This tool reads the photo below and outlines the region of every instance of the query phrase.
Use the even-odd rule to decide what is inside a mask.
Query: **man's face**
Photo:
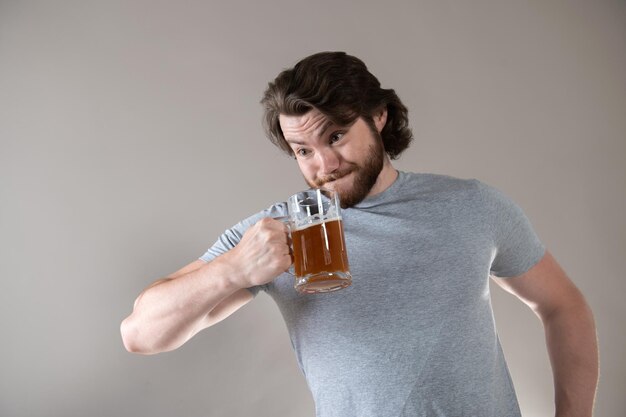
[[[338,192],[343,208],[351,207],[363,200],[370,192],[376,182],[383,167],[385,155],[379,132],[381,128],[373,129],[360,117],[351,126],[339,126],[334,124],[324,115],[316,110],[311,110],[303,115],[297,116],[280,115],[279,120],[284,136],[294,152],[297,162],[307,184],[312,187],[323,187]]]

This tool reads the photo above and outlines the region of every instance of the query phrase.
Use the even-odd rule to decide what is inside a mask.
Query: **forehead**
[[[280,126],[284,136],[287,141],[295,141],[303,139],[320,137],[333,123],[329,118],[317,110],[313,109],[302,115],[289,115],[279,114],[279,120]]]

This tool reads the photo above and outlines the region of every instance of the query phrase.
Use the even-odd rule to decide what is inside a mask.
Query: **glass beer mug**
[[[338,195],[333,191],[322,189],[311,189],[294,194],[288,200],[288,222],[291,236],[293,253],[293,273],[295,277],[295,289],[301,293],[317,293],[334,291],[345,288],[351,285],[352,279],[349,268]]]

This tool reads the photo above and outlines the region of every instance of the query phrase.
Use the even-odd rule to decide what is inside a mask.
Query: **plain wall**
[[[395,89],[408,107],[416,140],[395,166],[404,170],[477,178],[503,190],[524,209],[542,239],[586,296],[596,315],[602,363],[596,417],[626,415],[625,308],[626,230],[626,4],[622,1],[323,1],[64,1],[0,1],[0,416],[21,416],[314,416],[314,405],[298,368],[281,317],[271,299],[263,294],[226,321],[202,333],[174,352],[146,357],[124,351],[118,325],[131,311],[133,300],[147,284],[198,258],[227,226],[305,187],[295,163],[269,144],[262,132],[260,99],[268,81],[306,55],[323,50],[344,50],[363,59],[385,87]],[[493,302],[500,335],[525,417],[552,415],[552,380],[540,323],[527,307],[493,286]]]

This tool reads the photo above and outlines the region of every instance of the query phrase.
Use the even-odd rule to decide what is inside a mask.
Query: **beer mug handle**
[[[288,216],[278,216],[274,217],[271,217],[275,220],[281,221],[281,222],[287,226],[288,231],[288,235],[290,244],[289,243],[290,248],[290,252],[292,255],[292,259],[293,257],[293,247],[291,243],[291,226],[290,217]],[[295,277],[295,271],[293,263],[290,266],[285,272]]]

